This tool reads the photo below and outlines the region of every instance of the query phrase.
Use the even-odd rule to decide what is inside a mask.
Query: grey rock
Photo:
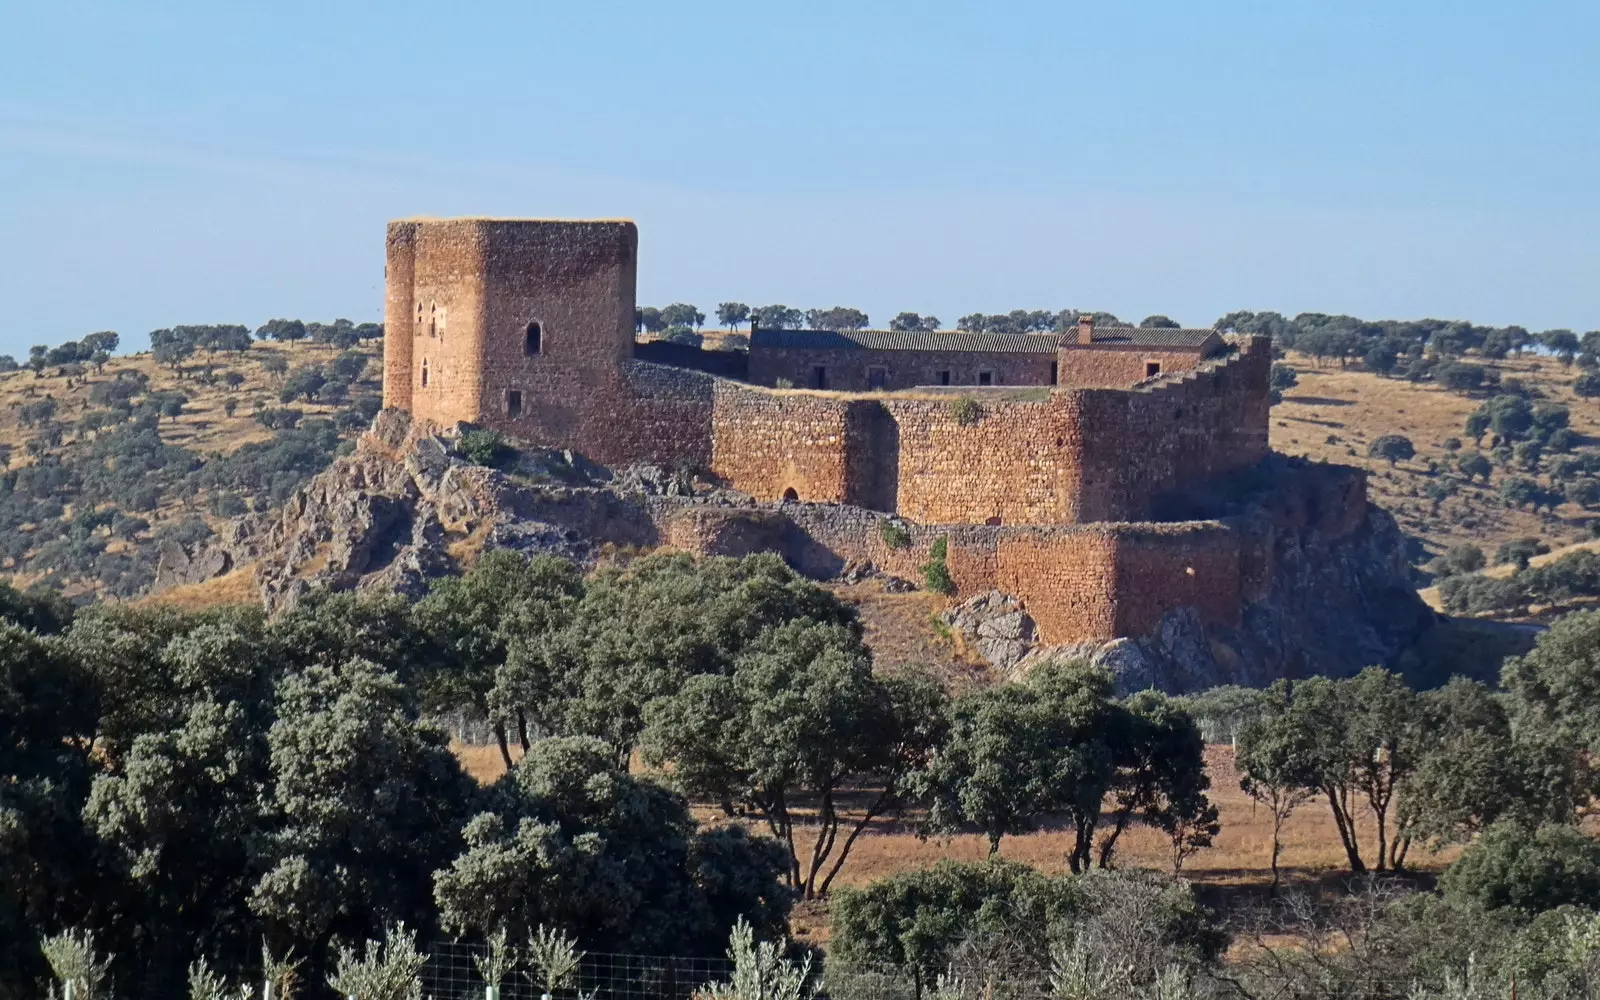
[[[975,596],[940,614],[941,620],[973,642],[980,654],[995,668],[1005,673],[1011,673],[1038,645],[1036,624],[1014,597],[995,590]]]
[[[175,586],[203,582],[225,574],[234,567],[233,556],[222,546],[209,539],[189,547],[170,539],[161,545],[152,591],[159,591]]]

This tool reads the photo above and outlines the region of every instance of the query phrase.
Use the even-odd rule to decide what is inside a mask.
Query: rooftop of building
[[[956,331],[836,330],[757,329],[751,333],[751,347],[812,350],[855,350],[946,352],[950,351],[1008,353],[1054,354],[1060,346],[1081,347],[1075,330],[1066,332],[1009,334]],[[1156,348],[1199,350],[1220,336],[1214,330],[1134,327],[1095,327],[1091,346]]]

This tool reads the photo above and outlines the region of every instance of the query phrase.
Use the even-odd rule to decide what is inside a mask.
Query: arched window
[[[791,487],[785,490],[783,494],[783,500],[787,502],[795,502],[799,499],[797,491]]]
[[[528,324],[525,331],[524,351],[526,356],[536,356],[542,352],[542,328],[539,322],[535,321]]]
[[[429,336],[433,337],[437,335],[436,321],[437,307],[436,303],[431,305],[430,304]]]
[[[429,367],[427,359],[423,358],[420,372],[420,384],[425,389],[429,384]]]

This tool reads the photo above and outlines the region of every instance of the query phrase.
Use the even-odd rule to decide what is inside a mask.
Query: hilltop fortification
[[[617,468],[640,463],[694,471],[784,513],[780,524],[741,512],[674,511],[655,519],[656,540],[702,552],[772,547],[803,570],[822,576],[854,559],[913,576],[942,540],[949,574],[961,593],[1000,589],[1022,600],[1048,643],[1103,641],[1148,633],[1178,608],[1220,628],[1241,628],[1252,596],[1270,591],[1275,567],[1270,542],[1215,517],[1198,498],[1218,495],[1267,460],[1269,345],[1264,338],[1222,336],[1210,330],[1095,328],[1088,320],[1063,334],[998,336],[948,332],[752,330],[748,355],[634,343],[637,230],[631,222],[453,219],[396,221],[388,228],[384,403],[432,426],[475,423]],[[1315,517],[1354,530],[1367,520],[1364,484],[1355,474]]]

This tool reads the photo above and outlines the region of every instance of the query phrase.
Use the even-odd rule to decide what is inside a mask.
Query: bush
[[[1282,401],[1283,392],[1297,384],[1298,376],[1294,368],[1288,364],[1280,363],[1275,363],[1271,366],[1269,380],[1269,392],[1271,403],[1276,404]]]
[[[1382,436],[1373,441],[1368,450],[1369,457],[1379,458],[1387,461],[1392,467],[1398,461],[1411,459],[1415,454],[1415,449],[1410,439],[1402,435],[1392,434]]]
[[[493,468],[497,468],[510,459],[514,453],[514,449],[509,446],[504,435],[498,431],[479,428],[473,428],[462,433],[456,444],[456,453],[472,464]]]
[[[978,402],[970,397],[964,396],[950,403],[950,414],[957,424],[963,426],[973,426],[981,419],[982,409]]]
[[[999,951],[1004,973],[1016,979],[1046,978],[1054,948],[1068,940],[1082,942],[1142,980],[1168,965],[1212,962],[1228,942],[1212,913],[1199,905],[1187,883],[1148,872],[1096,870],[1081,876],[1043,874],[1025,865],[994,859],[981,862],[942,861],[928,868],[901,873],[857,889],[839,890],[831,905],[833,956],[850,963],[873,963],[914,967],[927,982],[953,964],[960,970],[970,963],[991,964]]]
[[[1493,561],[1495,565],[1515,564],[1519,570],[1527,568],[1531,557],[1550,552],[1549,547],[1539,539],[1534,537],[1525,537],[1502,543],[1496,550]]]
[[[980,862],[941,861],[928,868],[897,874],[860,888],[838,890],[830,906],[832,953],[848,962],[870,962],[913,967],[930,974],[945,971],[957,946],[977,935],[1010,933],[1022,936],[1022,946],[1043,960],[1048,950],[1046,928],[1064,922],[1080,909],[1082,900],[1074,878],[1049,877],[1028,866],[998,859]]]
[[[1435,380],[1447,388],[1455,391],[1470,391],[1482,388],[1486,380],[1486,369],[1480,365],[1458,362],[1439,364],[1432,372]]]
[[[293,408],[283,408],[279,409],[265,409],[256,411],[254,415],[255,420],[263,426],[270,430],[291,429],[295,427],[303,415],[303,411]]]
[[[1488,909],[1510,908],[1532,914],[1569,904],[1600,909],[1600,843],[1574,826],[1546,825],[1530,835],[1525,829],[1506,823],[1489,828],[1440,878],[1440,887],[1447,898],[1473,900]]]
[[[891,550],[903,550],[911,546],[912,540],[909,532],[901,522],[886,518],[880,524],[880,534],[883,541]]]
[[[1584,477],[1567,482],[1563,488],[1563,494],[1566,500],[1586,509],[1590,509],[1600,505],[1600,481],[1590,477]]]
[[[1440,575],[1445,576],[1477,572],[1486,566],[1486,558],[1481,548],[1471,543],[1465,543],[1453,547],[1442,556],[1440,562]]]
[[[929,561],[922,566],[921,570],[926,588],[940,594],[950,595],[956,593],[956,587],[948,571],[947,560],[948,541],[946,536],[941,536],[931,545]]]

